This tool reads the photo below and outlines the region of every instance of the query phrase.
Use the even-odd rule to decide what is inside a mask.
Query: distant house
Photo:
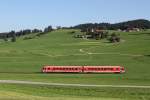
[[[103,30],[95,28],[88,28],[86,32],[86,38],[90,38],[99,39],[106,38],[108,34],[107,33],[105,30]]]
[[[126,32],[139,32],[141,30],[138,28],[128,28],[127,27]]]
[[[141,30],[138,28],[133,28],[134,31],[139,32]]]

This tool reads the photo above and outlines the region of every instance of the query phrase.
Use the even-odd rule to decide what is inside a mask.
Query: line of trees
[[[142,19],[140,19],[136,20],[128,21],[124,22],[112,24],[110,23],[93,23],[81,24],[70,28],[80,29],[85,30],[83,29],[92,28],[102,29],[106,30],[104,29],[111,30],[117,30],[118,29],[125,30],[129,28],[133,28],[146,29],[150,29],[150,21],[148,20]]]
[[[14,42],[16,41],[16,37],[24,36],[24,35],[38,33],[37,35],[40,36],[52,31],[53,31],[53,30],[52,26],[49,26],[45,28],[44,31],[43,31],[39,29],[32,29],[34,30],[29,29],[21,30],[17,32],[13,31],[4,33],[0,33],[0,39],[4,39],[4,41],[8,41],[8,38],[11,38],[11,41]]]

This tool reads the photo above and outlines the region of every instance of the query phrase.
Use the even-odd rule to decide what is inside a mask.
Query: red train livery
[[[124,73],[125,71],[124,67],[118,66],[44,66],[42,70],[43,73]]]

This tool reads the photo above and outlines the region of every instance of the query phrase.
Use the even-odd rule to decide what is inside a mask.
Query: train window
[[[76,67],[74,70],[78,70]]]
[[[47,69],[50,70],[50,68]]]
[[[110,68],[110,70],[113,70],[113,68]]]
[[[91,70],[91,68],[88,68],[88,70]]]
[[[56,70],[57,70],[57,68],[53,68]]]
[[[107,70],[110,70],[110,68],[107,68]]]
[[[116,70],[119,70],[119,68],[116,68]]]
[[[69,70],[72,70],[72,68],[69,68]]]

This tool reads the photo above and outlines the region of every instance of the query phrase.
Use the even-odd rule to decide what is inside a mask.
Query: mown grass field
[[[91,40],[79,39],[73,38],[73,34],[69,33],[73,30],[59,30],[50,33],[43,36],[28,40],[23,40],[23,38],[19,38],[15,43],[8,42],[6,43],[2,41],[0,43],[0,80],[18,80],[37,81],[42,82],[65,83],[92,84],[98,84],[131,85],[150,85],[150,31],[130,33],[121,33],[122,40],[120,43],[112,44],[105,40]],[[103,100],[135,100],[150,100],[150,89],[146,89],[110,88],[88,88],[82,88],[80,89],[68,87],[55,87],[24,85],[8,85],[0,84],[0,99],[5,100],[9,99],[12,95],[16,96],[16,100],[21,98],[26,100],[30,99],[37,100],[43,99],[64,100],[72,98],[81,100],[85,99],[94,100],[98,99]],[[120,65],[126,67],[126,74],[46,74],[40,73],[43,65]],[[85,94],[89,92],[88,96]]]
[[[67,87],[51,86],[33,85],[11,85],[1,84],[0,87],[0,100],[2,99],[3,100],[7,99],[10,100],[10,99],[17,100],[38,100],[44,100],[42,99],[51,100],[71,100],[69,99],[78,100],[149,100],[150,98],[149,96],[150,94],[148,89],[139,89],[121,88],[98,88],[80,87],[82,88],[76,87]],[[6,99],[3,99],[4,98]]]

